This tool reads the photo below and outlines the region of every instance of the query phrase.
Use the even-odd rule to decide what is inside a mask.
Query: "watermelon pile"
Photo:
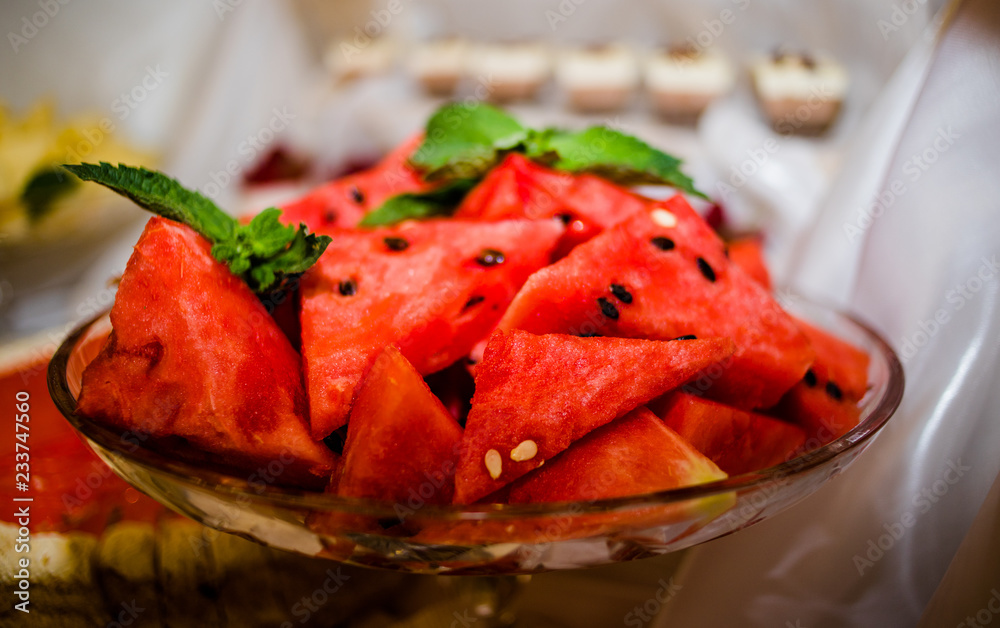
[[[724,242],[680,195],[654,202],[597,176],[557,171],[514,152],[503,157],[467,194],[452,216],[372,228],[357,224],[390,196],[434,188],[406,161],[421,139],[413,138],[372,169],[332,182],[285,206],[284,219],[332,238],[320,261],[302,276],[289,307],[296,324],[279,325],[250,289],[210,255],[210,244],[190,228],[160,217],[150,220],[126,269],[111,316],[114,329],[99,357],[86,370],[78,408],[85,415],[142,436],[146,445],[248,476],[268,467],[272,483],[403,505],[400,519],[423,504],[567,502],[627,496],[704,483],[773,466],[845,433],[859,422],[859,402],[867,390],[868,357],[863,351],[785,312],[772,296],[758,241]],[[346,525],[344,519],[326,518],[314,526]]]

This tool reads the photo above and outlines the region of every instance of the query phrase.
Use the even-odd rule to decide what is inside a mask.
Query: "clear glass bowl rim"
[[[808,306],[825,310],[854,326],[871,341],[872,350],[884,360],[887,373],[885,387],[867,395],[862,406],[862,419],[857,426],[837,439],[788,461],[768,468],[707,483],[657,492],[579,502],[559,502],[523,504],[422,505],[419,516],[422,521],[505,521],[530,517],[570,517],[682,503],[727,493],[747,491],[771,483],[793,479],[863,445],[881,429],[900,405],[904,389],[904,376],[902,366],[895,352],[877,332],[853,315],[810,301]],[[72,353],[94,327],[108,320],[106,311],[81,324],[68,335],[51,358],[47,375],[50,394],[56,406],[78,433],[100,449],[156,475],[167,474],[179,483],[237,499],[268,503],[277,507],[391,518],[397,516],[397,503],[337,496],[333,494],[250,482],[248,478],[203,467],[142,447],[127,448],[121,434],[78,415],[76,399],[70,391],[67,371]]]

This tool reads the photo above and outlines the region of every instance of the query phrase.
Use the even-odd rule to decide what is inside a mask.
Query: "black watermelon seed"
[[[463,310],[470,308],[484,301],[486,297],[480,296],[473,296],[467,300],[463,307]]]
[[[655,237],[651,239],[651,243],[659,249],[663,251],[669,251],[675,248],[675,243],[670,238],[662,237]]]
[[[716,282],[716,275],[714,271],[708,263],[702,258],[698,256],[697,261],[698,267],[703,276],[711,282]]]
[[[729,248],[728,246],[724,246],[723,251],[724,255],[728,260],[730,257],[730,253]]]
[[[384,237],[384,243],[391,251],[398,252],[406,250],[409,246],[409,242],[403,238],[395,237]]]
[[[353,279],[349,279],[343,280],[339,283],[339,293],[343,296],[352,296],[356,294],[357,290],[357,282]]]
[[[205,598],[212,601],[216,601],[220,598],[220,593],[218,589],[210,584],[206,583],[197,584],[197,590],[200,595]]]
[[[696,340],[698,336],[691,334],[687,334],[689,335],[684,335],[671,339],[672,340]]]
[[[615,305],[605,298],[600,296],[597,301],[603,314],[610,319],[617,320],[619,317],[619,312]]]
[[[631,304],[633,301],[633,295],[622,285],[614,283],[610,285],[610,290],[615,297],[625,304]]]
[[[825,387],[826,393],[832,398],[839,401],[844,397],[841,390],[833,381],[828,381]]]
[[[584,338],[601,337],[601,334],[600,334],[596,332],[582,332],[578,334],[579,337]]]
[[[346,442],[347,432],[347,424],[333,431],[333,432],[323,439],[323,443],[332,451],[339,455],[343,454],[344,446]]]
[[[808,369],[803,378],[805,384],[810,387],[814,387],[817,385],[818,381],[816,376],[812,369]]]
[[[364,202],[365,196],[357,186],[352,186],[350,189],[350,194],[351,198],[355,203],[360,204]]]
[[[485,249],[476,257],[476,262],[482,266],[487,267],[492,267],[504,263],[505,257],[502,252],[494,249]]]
[[[329,210],[324,214],[324,219],[326,223],[334,223],[337,219],[338,215],[335,211]]]
[[[574,219],[572,215],[567,213],[563,213],[558,215],[558,217],[564,225],[569,225]]]

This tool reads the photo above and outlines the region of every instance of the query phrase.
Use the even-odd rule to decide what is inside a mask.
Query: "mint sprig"
[[[278,218],[280,210],[276,208],[267,209],[253,218],[249,224],[242,225],[201,194],[183,187],[180,183],[160,172],[120,164],[116,166],[102,162],[98,164],[63,165],[66,169],[84,181],[93,181],[129,198],[142,207],[165,218],[186,224],[212,243],[212,255],[245,281],[251,289],[260,294],[267,294],[284,288],[290,280],[300,275],[317,261],[332,238],[308,233],[304,224],[297,227],[281,224]]]
[[[428,121],[424,140],[409,161],[422,171],[427,181],[479,178],[500,161],[502,151],[513,150],[524,144],[530,132],[514,118],[498,108],[478,103],[468,104],[455,103],[439,108]]]
[[[422,172],[425,181],[455,182],[461,180],[476,181],[482,178],[510,152],[517,152],[556,169],[576,173],[591,173],[623,185],[648,184],[666,184],[696,196],[707,198],[680,169],[682,161],[657,149],[634,137],[608,127],[596,126],[580,131],[569,131],[553,128],[537,130],[525,127],[518,120],[501,110],[485,103],[454,103],[440,107],[427,122],[424,140],[411,157],[409,163]],[[452,204],[442,203],[435,190],[427,193],[409,193],[390,198],[374,212],[375,217],[361,222],[368,225],[387,224],[406,219],[445,214],[455,209],[463,196],[450,194],[444,198]]]

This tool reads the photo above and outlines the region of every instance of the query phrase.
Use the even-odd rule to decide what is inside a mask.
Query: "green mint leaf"
[[[231,238],[238,224],[237,221],[217,207],[211,200],[194,191],[189,190],[173,179],[159,172],[120,164],[116,167],[105,162],[98,164],[63,165],[66,169],[84,181],[92,181],[103,185],[132,200],[142,207],[158,215],[187,225],[211,241],[217,242]]]
[[[212,243],[212,255],[245,281],[251,289],[262,295],[285,289],[290,281],[304,272],[316,262],[330,243],[332,238],[308,233],[304,224],[297,227],[282,224],[279,219],[281,209],[270,208],[255,216],[248,225],[242,225],[220,209],[210,200],[198,193],[185,188],[175,180],[159,172],[123,165],[113,166],[103,162],[99,164],[64,165],[66,169],[82,179],[99,183],[131,199],[144,208],[165,218],[183,223],[198,232]]]
[[[482,103],[452,103],[439,108],[428,122],[423,143],[409,160],[413,165],[424,172],[424,178],[429,181],[480,178],[500,160],[502,151],[516,149],[528,136],[528,130],[514,118],[496,107]]]
[[[695,188],[691,179],[680,171],[680,160],[657,149],[636,138],[607,127],[593,127],[580,131],[552,131],[548,134],[536,134],[527,154],[529,158],[548,163],[556,169],[577,173],[585,172],[595,174],[624,185],[647,184],[667,184],[684,191],[704,198],[708,197]]]
[[[280,221],[281,210],[273,207],[263,211],[255,216],[247,226],[237,229],[237,235],[245,239],[254,256],[258,258],[269,258],[285,250],[296,236],[296,228],[290,225],[284,225]]]
[[[36,222],[40,220],[53,209],[55,202],[61,197],[71,192],[79,184],[79,180],[56,168],[45,168],[35,173],[28,181],[22,191],[20,199],[26,209],[30,222]]]
[[[332,240],[330,236],[307,233],[306,226],[300,223],[287,247],[267,258],[257,258],[249,271],[244,277],[250,287],[259,294],[270,293],[285,289],[290,281],[299,276],[316,263]]]
[[[399,194],[386,200],[381,206],[365,215],[358,225],[368,227],[394,224],[409,219],[422,219],[436,216],[451,215],[468,192],[478,181],[474,179],[460,179],[446,183],[428,192]]]
[[[298,228],[282,224],[278,219],[282,210],[270,207],[254,217],[248,225],[239,225],[231,238],[214,244],[212,248],[212,255],[222,262],[227,264],[232,272],[244,279],[251,289],[260,294],[266,294],[285,289],[290,280],[300,275],[317,261],[331,241],[330,236],[319,236],[308,233],[305,226],[301,223]]]

